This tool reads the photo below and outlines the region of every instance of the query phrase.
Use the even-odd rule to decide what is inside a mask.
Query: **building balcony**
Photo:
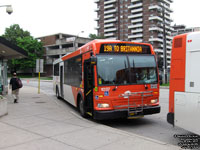
[[[165,20],[165,24],[169,25],[170,26],[171,25],[171,21],[169,21]]]
[[[94,10],[96,12],[97,12],[101,9],[99,7]]]
[[[163,52],[164,50],[159,48],[155,48],[154,51],[157,53],[161,53],[160,57],[161,56],[163,59]],[[170,59],[171,59],[171,50],[167,50],[166,52],[167,54],[167,58]]]
[[[108,5],[104,6],[104,10],[107,9],[111,8],[115,8],[115,5],[113,4]]]
[[[172,18],[171,20],[170,16],[165,15],[165,19],[169,22],[172,22]]]
[[[167,25],[166,24],[165,28],[170,31],[173,31],[173,28]]]
[[[99,17],[94,19],[95,21],[99,21],[100,18]]]
[[[168,4],[169,5],[172,3],[171,0],[161,0],[164,2]]]
[[[131,13],[138,13],[143,11],[143,8],[137,8],[139,9],[135,9],[131,10]]]
[[[149,38],[149,42],[163,42],[163,39],[161,38],[156,37],[158,38]]]
[[[115,9],[111,9],[106,11],[104,11],[104,14],[114,13],[118,11],[117,10],[115,7]]]
[[[165,9],[166,10],[170,12],[174,12],[173,11],[170,7],[170,6],[163,3],[158,3],[160,7]]]
[[[149,5],[149,10],[154,10],[154,9],[162,11],[162,8],[160,6],[156,5],[151,5],[150,7]]]
[[[167,47],[166,45],[167,49],[171,50],[172,49],[172,45],[168,46]],[[172,51],[168,52],[171,53],[171,52]]]
[[[163,29],[158,27],[151,27],[150,26],[149,31],[156,31],[163,32]]]
[[[163,53],[163,49],[156,48],[153,50],[157,53]]]
[[[143,33],[143,29],[142,28],[140,29],[131,30],[131,33]]]
[[[116,22],[117,20],[117,18],[110,18],[112,19],[104,20],[104,24],[107,23]]]
[[[104,28],[113,27],[114,27],[114,24],[112,23],[108,24],[106,24],[105,23]]]
[[[141,0],[131,0],[131,2],[141,2]]]
[[[129,24],[128,29],[139,28],[139,27],[143,27],[143,24],[141,22],[140,24],[130,25]]]
[[[104,19],[110,18],[113,18],[114,16],[114,14],[110,14],[112,15],[106,15],[105,14]]]
[[[166,60],[168,61],[166,62],[170,64],[171,56],[166,56],[168,60]],[[163,58],[163,54],[162,56],[163,52],[162,51],[162,55],[161,53],[160,57]]]
[[[136,38],[142,38],[143,36],[143,34],[136,34],[132,35],[129,35],[128,37],[129,39]]]
[[[163,34],[160,33],[159,35],[158,33],[158,37],[163,37]]]
[[[143,42],[143,39],[133,39],[135,40],[131,40],[131,42],[136,42],[140,43]]]
[[[128,5],[128,9],[131,9],[141,7],[143,6],[142,2],[137,4],[133,4],[129,6]]]
[[[61,55],[71,52],[75,51],[74,50],[74,48],[72,47],[70,48],[56,49],[47,50],[46,52],[46,56],[57,55]]]
[[[95,4],[96,3],[100,2],[100,0],[94,0]]]
[[[171,44],[171,40],[166,40],[166,42],[169,46]]]
[[[111,28],[107,29],[104,29],[104,32],[112,32],[117,30],[117,28]]]
[[[105,5],[112,3],[114,3],[118,1],[116,0],[108,0],[110,1],[105,1],[104,4]]]
[[[142,17],[141,19],[135,19],[131,20],[131,23],[135,23],[142,22],[143,21]]]
[[[157,16],[151,16],[150,15],[149,20],[156,20],[163,21],[163,19],[161,17]]]
[[[105,33],[104,36],[107,37],[114,36],[114,33]]]
[[[169,51],[170,49],[171,51],[172,47],[171,45],[167,45],[166,47]],[[163,48],[163,44],[161,44],[162,49]],[[167,53],[172,53],[170,51]]]
[[[130,18],[128,19],[141,17],[144,15],[141,13],[137,14],[133,14],[127,17]]]
[[[101,27],[98,26],[93,29],[97,30]]]

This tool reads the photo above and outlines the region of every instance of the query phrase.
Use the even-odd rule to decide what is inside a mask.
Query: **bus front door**
[[[93,96],[94,80],[94,67],[95,66],[91,65],[91,61],[89,60],[85,60],[84,65],[84,91],[85,103],[85,107],[87,112],[92,112],[93,110]]]
[[[60,66],[60,95],[63,99],[64,98],[63,87],[63,66]]]

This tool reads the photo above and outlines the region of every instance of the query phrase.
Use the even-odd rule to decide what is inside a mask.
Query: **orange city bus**
[[[137,118],[146,115],[158,113],[160,112],[159,97],[159,77],[155,54],[151,45],[145,43],[125,42],[117,40],[93,40],[73,52],[62,57],[54,62],[54,74],[53,78],[54,88],[57,97],[65,100],[77,108],[83,117],[91,116],[95,119],[100,120],[104,119],[127,118]]]

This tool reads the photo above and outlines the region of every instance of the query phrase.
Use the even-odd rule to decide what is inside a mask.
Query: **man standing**
[[[14,103],[18,103],[19,95],[19,88],[20,88],[17,80],[21,80],[17,78],[17,74],[15,73],[13,73],[13,76],[10,80],[10,90],[12,87],[12,95],[14,99]]]

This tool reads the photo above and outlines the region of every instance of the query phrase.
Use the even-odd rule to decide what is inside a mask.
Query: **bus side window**
[[[54,76],[59,76],[59,64],[55,64],[54,67]]]

